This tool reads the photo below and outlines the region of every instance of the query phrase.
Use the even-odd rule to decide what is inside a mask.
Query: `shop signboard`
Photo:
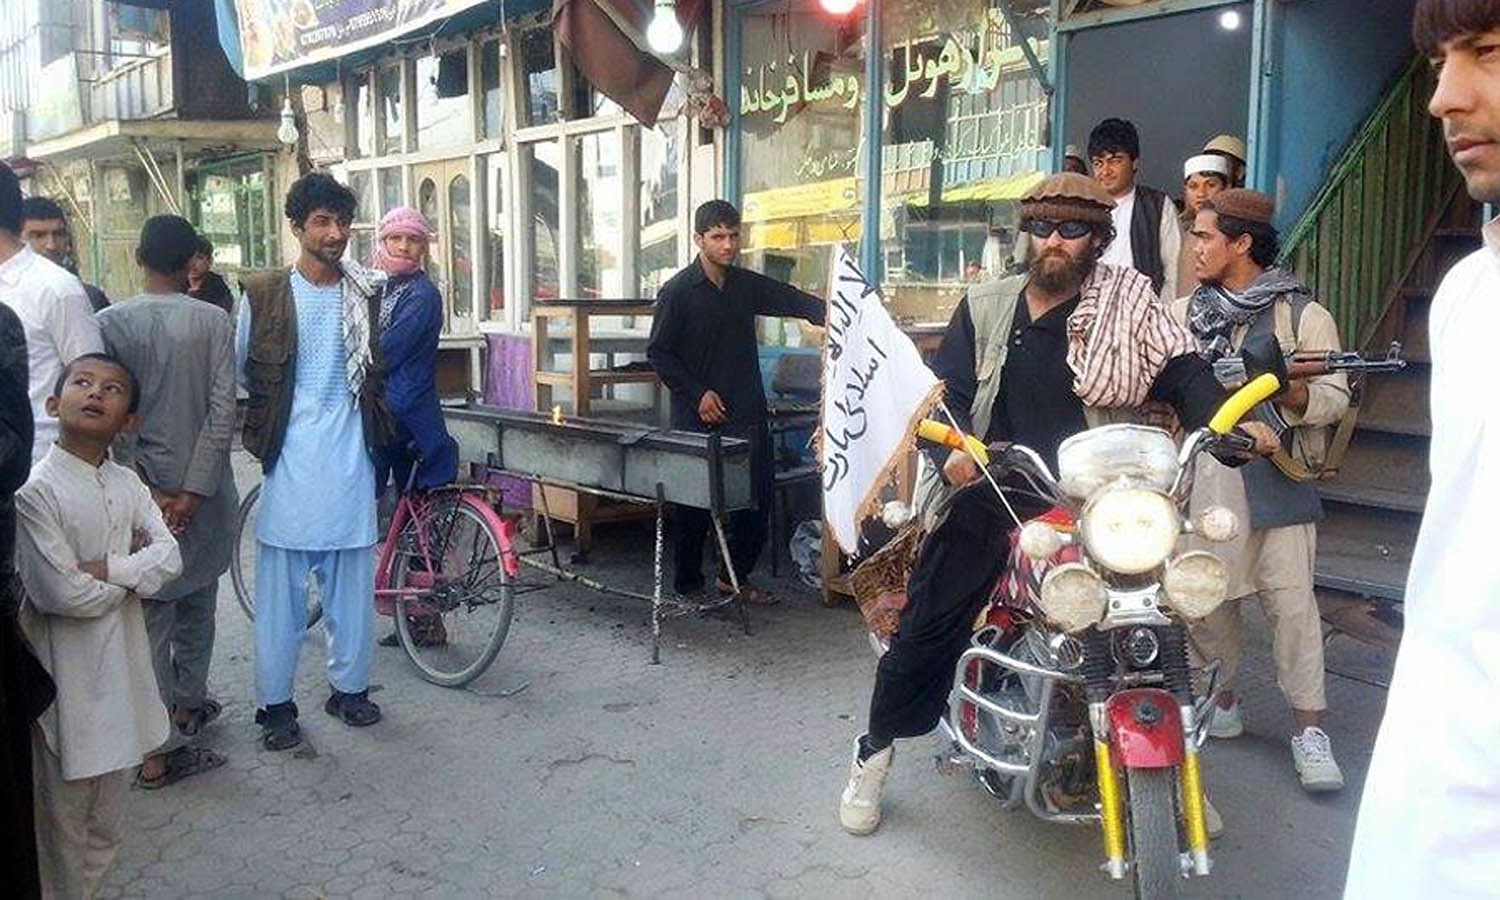
[[[433,24],[486,0],[235,0],[245,79],[254,80],[309,64],[335,59],[351,52],[377,45],[399,34]]]

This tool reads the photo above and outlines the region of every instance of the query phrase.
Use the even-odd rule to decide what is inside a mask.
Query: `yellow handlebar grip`
[[[1273,373],[1264,373],[1237,390],[1220,408],[1209,423],[1208,428],[1216,434],[1222,435],[1233,429],[1246,414],[1258,404],[1275,395],[1281,387],[1279,379]]]
[[[988,465],[989,458],[986,446],[981,440],[970,435],[963,435],[949,425],[930,419],[924,419],[919,422],[917,429],[918,437],[949,447],[965,451],[981,465]]]

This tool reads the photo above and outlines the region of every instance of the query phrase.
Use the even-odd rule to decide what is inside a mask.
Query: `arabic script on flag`
[[[821,421],[818,439],[825,521],[844,553],[857,553],[860,523],[877,510],[881,490],[889,483],[903,455],[914,446],[914,428],[941,396],[942,384],[926,366],[912,341],[895,326],[881,300],[843,246],[834,249],[823,354]]]

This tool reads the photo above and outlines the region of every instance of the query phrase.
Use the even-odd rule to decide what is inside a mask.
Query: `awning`
[[[553,0],[553,25],[577,66],[591,84],[648,127],[654,126],[675,77],[674,69],[649,51],[644,34],[655,10],[650,0]],[[706,0],[676,0],[676,13],[685,36],[690,36],[706,7]]]
[[[1045,178],[1044,172],[1030,172],[1017,175],[986,179],[947,187],[942,191],[940,203],[979,202],[992,202],[1018,199]],[[930,205],[930,195],[922,195],[908,201],[909,206],[924,207]]]

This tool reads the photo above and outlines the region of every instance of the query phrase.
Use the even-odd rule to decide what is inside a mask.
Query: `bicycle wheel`
[[[502,537],[493,524],[493,515],[477,497],[454,493],[435,499],[422,515],[408,520],[398,536],[396,550],[391,555],[386,585],[418,588],[419,592],[397,598],[395,620],[400,643],[425,680],[445,687],[460,687],[482,674],[494,660],[506,638],[514,610],[512,582],[502,559]],[[425,531],[425,542],[417,537]]]
[[[235,545],[233,549],[230,573],[237,602],[248,618],[253,621],[255,617],[254,583],[259,546],[255,534],[259,503],[260,485],[256,485],[243,498],[238,511]],[[309,595],[307,627],[312,628],[322,617],[322,608],[320,603]]]

